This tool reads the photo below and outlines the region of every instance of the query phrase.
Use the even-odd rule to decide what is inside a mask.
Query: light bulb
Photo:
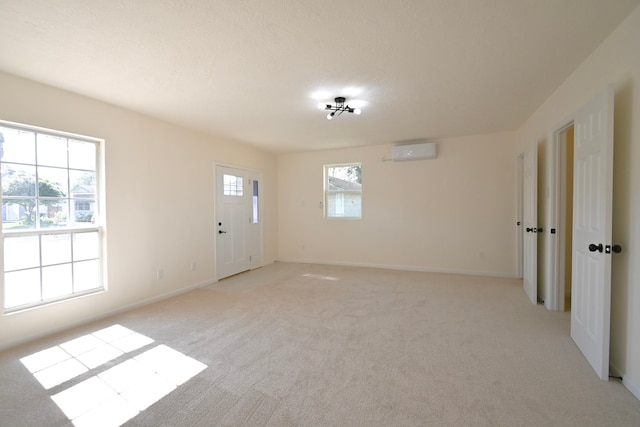
[[[323,110],[327,109],[327,104],[323,102],[321,102],[317,104],[317,108],[321,110]]]
[[[361,110],[360,108],[355,108],[353,111],[354,114],[359,115],[360,115],[362,111]]]
[[[328,114],[327,117],[328,120],[332,120],[333,117],[335,113],[333,112],[332,112]]]

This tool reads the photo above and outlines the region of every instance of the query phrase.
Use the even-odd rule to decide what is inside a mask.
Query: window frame
[[[4,226],[0,226],[0,297],[2,313],[7,315],[85,296],[103,292],[107,290],[105,273],[106,269],[104,251],[105,238],[104,219],[104,165],[103,160],[104,140],[99,138],[61,131],[30,125],[0,120],[0,127],[34,133],[36,141],[38,134],[67,139],[67,151],[69,140],[85,143],[91,143],[95,145],[95,195],[93,199],[93,216],[89,224],[77,226],[75,222],[73,226],[55,227],[42,227],[40,221],[36,221],[36,228],[11,230],[5,230]],[[5,280],[5,238],[38,236],[38,252],[39,262],[37,266],[22,269],[18,268],[9,272],[25,271],[31,269],[37,269],[39,273],[39,300],[9,307],[6,307]],[[49,236],[68,235],[71,242],[69,247],[73,248],[75,236],[87,233],[97,233],[97,258],[81,259],[74,259],[72,248],[70,261],[56,264],[44,264],[42,257],[42,239]],[[44,298],[43,285],[43,268],[66,264],[70,265],[72,278],[71,287],[71,292],[48,298]],[[73,278],[75,265],[86,261],[98,261],[97,287],[85,290],[74,291],[77,287]],[[69,204],[68,218],[71,219],[72,204],[90,201],[72,197],[70,185],[64,198]],[[87,169],[72,168],[67,161],[66,167],[57,167],[65,171],[68,177],[72,171],[91,171]],[[45,163],[39,162],[37,156],[32,167],[50,167]],[[7,163],[21,165],[24,163],[4,162],[0,155],[0,165]],[[47,196],[39,196],[36,191],[35,199],[47,200]],[[3,198],[0,190],[0,206]],[[40,182],[36,174],[36,183]],[[31,165],[29,162],[23,165]]]
[[[346,167],[359,167],[362,175],[362,162],[351,162],[345,163],[327,164],[323,165],[323,203],[324,207],[323,212],[324,217],[328,219],[349,220],[360,220],[364,217],[362,212],[363,206],[362,176],[361,175],[360,190],[329,190],[329,168]],[[359,196],[360,210],[359,208],[360,216],[344,216],[330,215],[329,208],[329,197],[331,194],[336,195],[341,194],[343,197],[343,204],[345,196],[358,194]],[[345,210],[343,205],[343,211]]]

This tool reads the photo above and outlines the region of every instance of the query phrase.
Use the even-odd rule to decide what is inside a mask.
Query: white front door
[[[612,194],[613,172],[613,91],[611,87],[607,87],[577,112],[575,118],[574,160],[574,171],[572,283],[571,336],[601,379],[608,379],[609,368],[610,310],[611,276]]]
[[[248,270],[251,266],[249,232],[249,225],[252,221],[252,189],[248,172],[243,170],[225,167],[217,165],[216,172],[217,211],[216,224],[216,256],[217,278],[221,279]]]
[[[524,153],[523,170],[523,222],[522,226],[523,238],[523,286],[525,292],[533,304],[537,304],[537,178],[537,144],[532,144]]]

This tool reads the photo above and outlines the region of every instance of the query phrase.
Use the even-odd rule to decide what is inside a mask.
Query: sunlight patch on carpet
[[[50,389],[104,364],[122,355],[143,347],[155,341],[120,325],[114,325],[33,354],[20,359],[24,366],[29,370],[45,389]]]
[[[340,280],[336,277],[329,276],[314,274],[308,273],[301,275],[304,277],[316,278],[317,279],[333,281]]]
[[[54,401],[75,426],[95,426],[118,427],[170,393],[208,366],[165,345],[159,345],[51,396]],[[22,358],[21,362],[47,390],[71,380],[96,368],[118,357],[151,344],[154,340],[118,325],[109,327]]]

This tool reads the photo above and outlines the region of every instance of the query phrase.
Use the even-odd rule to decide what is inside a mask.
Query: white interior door
[[[538,180],[537,171],[537,144],[532,144],[524,153],[523,170],[523,228],[523,286],[525,292],[533,304],[537,304],[537,184]]]
[[[571,336],[601,379],[608,379],[609,367],[611,256],[613,158],[613,91],[611,87],[607,87],[577,112],[575,118],[573,228]]]
[[[219,166],[216,169],[217,213],[216,256],[217,278],[221,279],[248,270],[251,266],[249,232],[249,225],[252,221],[252,189],[247,171]]]

